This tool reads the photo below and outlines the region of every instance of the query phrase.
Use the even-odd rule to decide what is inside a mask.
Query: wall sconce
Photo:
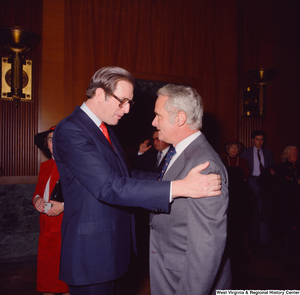
[[[265,96],[266,86],[277,76],[278,72],[276,69],[267,69],[259,68],[261,69],[251,70],[246,74],[253,79],[254,83],[257,87],[256,89],[254,88],[246,87],[243,91],[243,116],[262,117],[262,119],[265,115]]]
[[[1,99],[14,101],[16,107],[18,107],[18,101],[32,101],[32,60],[25,60],[25,55],[36,46],[41,39],[37,33],[16,26],[11,27],[0,27],[0,44],[2,44],[9,53],[9,57],[2,57],[1,76]]]

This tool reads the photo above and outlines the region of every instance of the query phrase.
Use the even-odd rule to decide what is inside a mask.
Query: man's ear
[[[183,126],[186,122],[187,117],[186,116],[185,112],[181,111],[179,111],[177,115],[176,121],[178,125],[179,126]]]
[[[101,88],[97,88],[95,92],[95,97],[97,101],[97,102],[101,102],[105,100],[105,91]]]

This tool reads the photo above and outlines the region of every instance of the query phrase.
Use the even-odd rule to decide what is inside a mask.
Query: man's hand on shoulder
[[[214,174],[205,175],[200,173],[209,166],[209,161],[199,165],[192,169],[189,173],[185,178],[181,180],[177,180],[172,182],[172,198],[183,197],[199,198],[204,197],[217,196],[221,194],[221,179],[220,175]]]

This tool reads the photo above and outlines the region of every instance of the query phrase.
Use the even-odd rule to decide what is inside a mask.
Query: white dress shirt
[[[176,153],[172,158],[167,168],[166,173],[168,170],[180,155],[195,139],[201,135],[201,131],[196,131],[198,132],[194,133],[180,142],[175,146]]]
[[[260,166],[258,156],[258,150],[257,148],[253,146],[253,176],[259,176],[261,174],[260,170]],[[261,158],[261,162],[264,167],[265,167],[264,161],[264,157],[262,149],[258,149],[261,151],[259,153]]]

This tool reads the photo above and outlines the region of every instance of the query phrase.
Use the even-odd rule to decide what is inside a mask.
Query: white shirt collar
[[[172,158],[170,162],[166,171],[168,170],[180,155],[195,139],[201,135],[201,131],[199,130],[191,135],[180,142],[175,146],[176,153]]]
[[[194,133],[180,142],[175,146],[176,152],[176,156],[178,153],[178,157],[185,149],[185,148],[199,136],[201,135],[201,131],[196,131],[198,132]]]
[[[170,146],[168,146],[168,147],[161,151],[161,155],[164,156],[167,152],[169,150]]]
[[[84,101],[80,108],[86,113],[89,117],[97,126],[98,127],[99,127],[102,121],[86,106],[85,102]]]
[[[158,166],[160,164],[163,158],[164,158],[168,151],[170,147],[169,145],[168,147],[163,150],[158,152],[158,156],[159,154],[160,156],[158,160]]]

